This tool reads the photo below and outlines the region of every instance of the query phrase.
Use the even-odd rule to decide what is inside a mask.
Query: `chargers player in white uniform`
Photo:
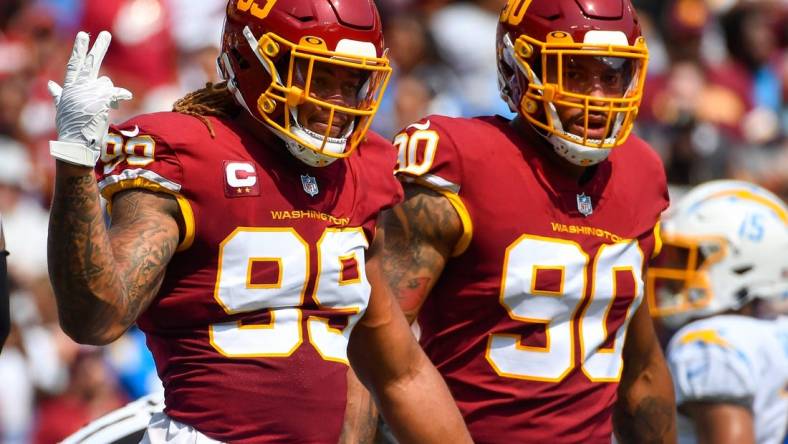
[[[672,372],[678,409],[679,443],[779,444],[783,442],[788,422],[788,318],[769,316],[771,303],[788,297],[788,208],[778,197],[764,189],[745,182],[728,180],[710,182],[694,188],[673,208],[669,209],[663,220],[662,238],[664,243],[662,254],[648,270],[646,293],[653,312],[668,328],[677,329],[667,348],[667,359]]]

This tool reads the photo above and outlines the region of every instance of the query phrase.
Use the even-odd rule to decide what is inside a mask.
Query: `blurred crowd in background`
[[[78,346],[61,332],[46,266],[46,233],[55,166],[46,143],[55,136],[54,111],[46,86],[49,79],[61,81],[76,31],[83,29],[94,35],[107,28],[114,38],[103,67],[115,84],[131,90],[135,97],[111,115],[115,123],[138,113],[169,110],[175,99],[218,79],[215,66],[226,0],[1,0],[0,5],[0,208],[6,233],[12,289],[13,332],[0,358],[0,443],[49,443],[58,441],[91,420],[142,395],[162,389],[141,333],[135,329],[108,347]],[[677,189],[715,178],[740,178],[758,183],[788,198],[788,5],[787,1],[688,0],[636,0],[651,56],[646,91],[636,129],[662,156],[671,185]],[[494,41],[498,14],[506,0],[377,0],[395,72],[373,128],[388,138],[406,125],[430,113],[458,116],[511,113],[498,94]]]

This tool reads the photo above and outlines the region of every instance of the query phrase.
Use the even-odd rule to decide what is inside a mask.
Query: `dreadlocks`
[[[227,118],[232,118],[240,111],[240,107],[235,101],[227,86],[226,81],[218,84],[207,83],[205,87],[190,93],[175,102],[172,111],[193,116],[199,119],[205,124],[209,131],[211,137],[215,138],[215,133],[210,122],[206,117],[213,116]]]

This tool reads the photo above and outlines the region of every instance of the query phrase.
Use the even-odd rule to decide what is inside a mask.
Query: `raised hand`
[[[111,33],[102,30],[88,53],[89,35],[83,31],[77,34],[71,57],[68,63],[62,88],[57,82],[50,81],[48,87],[56,108],[56,124],[59,140],[50,142],[50,152],[53,157],[72,164],[92,167],[96,164],[109,124],[109,108],[117,108],[119,100],[130,100],[133,94],[124,88],[115,87],[111,80],[107,76],[98,77],[99,70],[111,40]]]

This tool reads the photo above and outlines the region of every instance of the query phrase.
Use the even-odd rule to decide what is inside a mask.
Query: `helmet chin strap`
[[[302,140],[315,146],[322,146],[325,138],[325,143],[324,150],[333,154],[343,154],[346,148],[349,135],[352,133],[355,123],[351,124],[343,136],[339,138],[326,137],[308,129],[300,125],[297,119],[297,109],[291,106],[291,113],[293,114],[294,122],[291,128],[292,133]],[[297,142],[293,138],[280,136],[284,141],[290,153],[303,162],[314,167],[322,167],[330,165],[339,158],[320,153]]]
[[[606,148],[596,148],[588,147],[582,144],[583,138],[572,133],[563,130],[562,124],[557,115],[554,105],[550,102],[549,109],[557,130],[565,136],[574,140],[567,140],[554,133],[545,134],[543,131],[536,131],[551,144],[557,153],[572,164],[580,166],[592,166],[605,160],[610,154],[611,150]],[[604,140],[607,144],[615,142],[615,136]],[[620,122],[615,123],[618,128],[614,129],[614,135],[620,128]]]
[[[289,111],[292,117],[291,132],[300,139],[314,146],[322,146],[325,140],[325,144],[323,151],[338,155],[344,153],[346,148],[348,139],[354,128],[355,122],[351,123],[348,128],[342,136],[337,138],[327,137],[302,126],[298,119],[298,108],[295,106],[289,106]],[[290,153],[303,162],[314,167],[323,167],[329,165],[338,159],[337,157],[326,155],[313,149],[299,143],[290,137],[287,137],[282,134],[280,136],[284,141]]]

